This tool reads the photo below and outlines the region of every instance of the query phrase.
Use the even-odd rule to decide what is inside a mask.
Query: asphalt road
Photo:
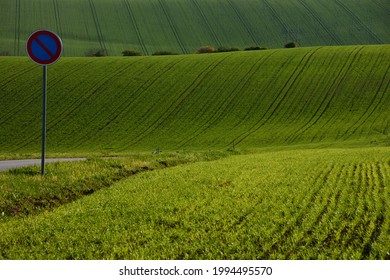
[[[3,171],[14,168],[25,167],[23,166],[40,165],[41,163],[41,159],[26,159],[22,160],[0,160],[0,172]],[[75,161],[86,160],[86,158],[57,158],[53,159],[45,159],[45,163],[55,162],[62,161]]]

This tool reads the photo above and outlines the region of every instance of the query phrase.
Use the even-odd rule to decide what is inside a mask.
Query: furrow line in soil
[[[330,165],[325,169],[319,173],[319,174],[313,181],[313,188],[311,188],[309,192],[302,194],[307,197],[306,199],[302,198],[303,200],[300,204],[301,207],[299,212],[294,216],[290,217],[290,220],[286,221],[286,224],[282,224],[276,227],[272,236],[274,236],[272,243],[268,244],[264,249],[260,258],[264,259],[268,258],[271,252],[277,251],[281,241],[287,239],[296,226],[301,224],[306,215],[311,212],[314,206],[316,201],[323,195],[324,187],[327,187],[329,181],[332,174],[335,170],[336,166],[334,165]]]
[[[175,37],[177,42],[181,49],[183,54],[187,54],[188,52],[180,37],[178,32],[174,24],[173,18],[171,16],[168,10],[165,0],[159,0],[159,2],[163,12],[165,15],[168,21],[168,23]]]
[[[335,0],[336,4],[342,8],[350,17],[352,17],[356,24],[360,25],[362,29],[366,31],[371,37],[374,41],[369,43],[383,44],[383,41],[370,29],[360,20],[358,16],[354,13],[343,3],[339,0]]]
[[[245,17],[243,17],[235,5],[236,4],[233,4],[231,0],[227,0],[228,4],[233,10],[237,16],[239,20],[244,27],[246,31],[247,31],[251,38],[253,42],[257,45],[259,45],[259,43],[256,38],[256,37],[252,31],[252,28],[250,28],[245,20]]]
[[[168,108],[164,112],[160,114],[159,118],[156,118],[147,128],[142,131],[132,143],[132,145],[139,143],[145,136],[152,132],[154,127],[162,125],[166,120],[169,116],[173,116],[175,111],[176,113],[180,108],[181,104],[185,101],[187,96],[191,96],[194,90],[196,89],[197,85],[201,84],[204,79],[209,76],[209,74],[229,57],[233,54],[229,55],[230,56],[225,56],[221,59],[217,60],[214,64],[209,64],[208,68],[204,71],[200,71],[200,73],[198,77],[192,81],[192,83],[179,94],[177,95],[176,102],[170,104]]]
[[[306,53],[296,67],[283,86],[270,106],[269,106],[264,114],[259,121],[256,122],[252,127],[248,129],[248,131],[239,136],[234,139],[231,143],[239,144],[251,135],[256,132],[266,123],[271,119],[282,103],[286,97],[290,90],[295,84],[297,82],[298,78],[305,70],[307,65],[311,60],[313,56],[321,47],[318,47]]]
[[[220,46],[222,45],[210,23],[207,18],[197,0],[191,0],[194,5],[195,5],[197,10],[200,14],[205,24],[207,25],[208,29],[212,36],[215,42],[218,46]]]
[[[241,89],[243,89],[257,72],[256,70],[266,61],[271,57],[274,52],[265,57],[261,57],[257,62],[253,64],[244,76],[245,78],[241,79],[231,91],[229,95],[208,119],[206,126],[197,131],[192,134],[190,138],[184,139],[182,143],[179,143],[177,148],[181,148],[194,139],[202,134],[208,130],[213,126],[215,126],[217,122],[221,121],[222,118],[227,115],[227,113],[232,106],[237,102],[236,96],[241,93]],[[224,109],[221,109],[225,103]]]
[[[99,22],[99,18],[97,14],[96,8],[94,3],[93,0],[89,0],[89,3],[93,19],[95,25],[96,31],[98,37],[99,45],[100,43],[100,48],[106,52],[107,52],[107,48],[106,47],[101,29],[100,23]]]
[[[145,55],[148,55],[149,53],[146,47],[141,34],[137,21],[134,14],[133,10],[129,1],[127,0],[123,0],[123,3],[126,9],[128,14],[131,19],[133,25],[136,32],[137,38],[140,45]]]
[[[306,123],[291,136],[288,139],[288,143],[292,143],[300,136],[317,123],[323,116],[330,106],[340,86],[344,81],[351,67],[354,62],[357,55],[361,52],[364,47],[355,48],[355,53],[351,52],[335,78],[334,78],[332,83],[324,96],[324,98],[317,108],[317,109]]]
[[[330,31],[328,27],[327,28],[326,23],[324,23],[318,14],[311,8],[310,8],[308,4],[301,0],[298,0],[298,1],[312,16],[320,25],[325,31],[332,39],[336,44],[337,45],[342,45],[342,43],[341,41],[335,33]]]

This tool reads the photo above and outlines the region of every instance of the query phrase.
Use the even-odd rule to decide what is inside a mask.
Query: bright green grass
[[[390,45],[373,46],[323,47],[196,55],[183,55],[167,57],[109,58],[64,58],[48,68],[47,150],[49,154],[63,153],[80,154],[87,153],[102,154],[151,151],[157,148],[167,151],[222,149],[255,149],[261,147],[304,145],[308,144],[325,146],[376,145],[389,145],[390,134],[390,71]],[[0,79],[0,154],[4,157],[20,157],[24,154],[40,153],[41,121],[42,69],[25,58],[1,58]]]
[[[44,210],[51,209],[78,199],[86,195],[89,195],[103,188],[110,187],[113,183],[136,174],[161,168],[171,167],[176,165],[200,161],[215,160],[232,154],[227,152],[208,151],[210,152],[194,153],[132,154],[125,157],[93,158],[75,163],[63,162],[59,162],[51,164],[46,164],[46,170],[44,178],[40,174],[40,166],[34,166],[15,169],[4,172],[0,172],[0,206],[1,220],[23,217],[38,213]]]
[[[36,29],[50,29],[56,32],[62,37],[64,44],[64,56],[84,56],[86,52],[92,49],[106,49],[109,55],[120,55],[124,49],[134,49],[147,54],[165,50],[181,53],[193,53],[201,46],[205,45],[238,47],[242,48],[258,45],[274,48],[281,47],[289,41],[295,40],[302,46],[332,45],[381,44],[390,43],[390,35],[389,31],[390,19],[389,14],[390,6],[387,0],[248,0],[65,0],[2,0],[0,12],[0,51],[13,55],[26,55],[25,46],[28,36]]]
[[[235,156],[211,162],[202,162],[139,174],[105,189],[49,212],[0,224],[0,257],[7,259],[390,259],[390,209],[389,204],[390,148],[357,148],[352,149],[311,149],[264,152],[257,154]]]

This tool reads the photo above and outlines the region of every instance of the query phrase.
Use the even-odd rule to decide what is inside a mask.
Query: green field
[[[385,0],[36,0],[0,0],[0,159],[40,157],[41,144],[42,68],[27,59],[25,47],[28,36],[37,29],[50,29],[59,34],[64,44],[64,57],[48,68],[47,153],[51,157],[86,156],[86,161],[47,164],[45,176],[41,176],[39,166],[19,168],[0,173],[0,259],[305,259],[390,260],[390,28],[390,2]],[[265,47],[269,50],[205,54],[194,54],[202,45],[216,47]],[[161,50],[180,54],[172,56],[120,57],[123,50],[136,50],[148,56]],[[86,54],[101,49],[110,57],[86,58]],[[295,41],[300,48],[280,49],[289,41]]]
[[[313,149],[264,152],[257,154],[233,156],[216,161],[195,163],[138,174],[95,193],[53,210],[22,218],[17,217],[0,222],[0,258],[7,259],[390,259],[390,190],[390,148],[356,148],[352,149]],[[21,171],[13,174],[0,175],[0,183],[6,177],[35,181],[43,180],[39,175],[27,175]],[[60,164],[50,167],[53,173],[46,178],[45,182],[54,182],[65,168]],[[73,165],[73,170],[80,168],[84,171],[92,162]],[[39,174],[39,167],[27,169]],[[111,164],[120,160],[110,159]]]
[[[206,45],[244,48],[257,45],[270,48],[282,47],[288,41],[296,41],[301,46],[338,45],[389,44],[390,40],[390,2],[385,0],[231,0],[67,0],[2,0],[0,12],[0,54],[13,55],[26,55],[25,46],[28,36],[36,29],[51,29],[60,35],[65,45],[64,56],[83,56],[92,49],[103,49],[110,55],[120,55],[124,49],[133,49],[149,55],[157,51],[169,51],[181,53],[194,53],[199,47]]]
[[[29,167],[0,173],[0,259],[390,259],[390,148],[389,44],[361,46],[313,47],[307,48],[160,57],[63,58],[48,69],[48,156],[81,155],[92,158],[84,162],[48,164],[46,177],[39,176],[39,167]],[[40,156],[42,69],[23,57],[0,57],[0,159]],[[103,155],[121,155],[123,158],[96,158]],[[163,151],[159,154],[150,154],[157,148]]]
[[[246,150],[259,148],[310,144],[339,146],[360,145],[390,145],[390,114],[389,73],[390,50],[389,45],[372,46],[323,47],[228,53],[204,55],[184,55],[164,57],[114,58],[64,58],[49,68],[48,75],[47,148],[48,154],[73,153],[86,153],[105,154],[135,152],[150,152],[157,148],[167,151],[200,150],[237,148]],[[0,154],[3,158],[40,152],[41,122],[42,69],[24,58],[5,57],[0,59],[2,67],[0,85],[2,101],[0,105]]]

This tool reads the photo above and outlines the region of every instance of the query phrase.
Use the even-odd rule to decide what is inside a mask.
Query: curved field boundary
[[[256,37],[252,31],[252,29],[250,28],[245,20],[245,19],[238,10],[236,6],[232,2],[231,0],[227,0],[228,5],[233,9],[238,18],[241,23],[245,28],[245,29],[248,33],[250,36],[252,40],[256,45],[260,45],[259,41],[256,38]]]
[[[336,4],[340,6],[347,14],[351,16],[356,23],[357,24],[361,26],[363,30],[365,30],[371,37],[374,41],[374,43],[381,44],[385,43],[369,28],[357,17],[355,13],[354,13],[343,3],[339,0],[335,0]]]
[[[191,0],[194,5],[196,6],[197,10],[200,14],[203,20],[206,24],[208,28],[208,29],[218,46],[220,46],[222,45],[218,37],[208,20],[202,9],[197,0]]]
[[[142,49],[144,54],[149,54],[144,42],[137,22],[135,18],[133,10],[129,1],[128,0],[124,0],[122,1],[130,17],[133,24],[134,28],[135,29],[138,41]]]
[[[320,25],[329,35],[337,45],[342,45],[342,43],[341,41],[335,33],[329,30],[329,29],[318,14],[311,8],[310,8],[308,4],[301,0],[298,0],[298,1],[313,17]]]
[[[170,14],[168,10],[167,6],[164,0],[159,0],[160,5],[168,21],[170,27],[173,33],[180,48],[184,54],[187,54],[188,52],[179,35],[177,30],[176,29],[174,24],[173,19]]]

